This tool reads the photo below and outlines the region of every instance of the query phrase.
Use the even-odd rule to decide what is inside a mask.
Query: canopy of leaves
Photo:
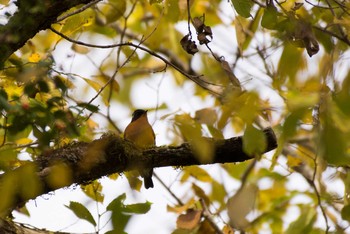
[[[0,54],[0,169],[2,173],[0,215],[6,213],[6,204],[11,203],[15,191],[24,199],[41,190],[37,183],[36,169],[27,163],[49,154],[54,149],[76,141],[91,141],[99,137],[102,132],[112,131],[121,134],[135,108],[149,109],[150,121],[156,119],[155,131],[162,144],[174,145],[189,141],[200,162],[207,163],[214,159],[213,146],[205,137],[220,139],[236,134],[243,135],[243,148],[247,154],[254,156],[253,160],[235,165],[231,164],[215,165],[216,175],[196,166],[176,170],[168,168],[170,174],[176,174],[171,181],[160,178],[154,190],[163,190],[162,183],[177,204],[168,205],[168,213],[173,212],[178,217],[174,233],[231,233],[236,230],[259,234],[262,229],[272,233],[345,233],[350,221],[349,195],[350,189],[350,104],[350,68],[349,64],[350,28],[350,2],[345,0],[298,1],[260,0],[234,0],[230,1],[208,0],[177,1],[173,0],[35,1],[29,4],[24,1],[1,1]],[[81,188],[91,201],[104,205],[106,213],[94,215],[80,202],[73,201],[67,206],[79,219],[87,221],[94,231],[107,231],[97,218],[108,213],[112,229],[118,233],[124,232],[131,217],[146,214],[152,207],[148,201],[130,204],[124,200],[133,195],[121,192],[107,205],[104,200],[105,191],[102,183],[95,181]],[[267,146],[262,130],[268,125],[273,127],[278,137],[278,147],[274,154],[261,155]],[[57,176],[49,179],[54,184],[66,184],[71,177],[64,166],[53,167]],[[125,173],[132,189],[143,192],[136,172]],[[16,186],[19,182],[29,184],[26,188]],[[109,180],[121,179],[118,175],[110,175]],[[302,216],[291,215],[291,211],[298,211]],[[15,168],[21,168],[20,173],[12,174]],[[307,184],[302,189],[298,184]]]

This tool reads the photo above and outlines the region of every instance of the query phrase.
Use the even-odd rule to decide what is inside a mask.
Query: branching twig
[[[51,27],[50,29],[55,33],[59,35],[63,38],[73,43],[74,43],[85,46],[95,48],[107,49],[112,48],[123,46],[127,46],[134,47],[141,50],[146,52],[151,55],[159,59],[179,72],[183,75],[191,80],[204,89],[208,91],[213,95],[217,97],[221,97],[221,87],[220,90],[214,90],[217,89],[215,85],[211,83],[200,78],[202,76],[194,76],[187,73],[166,59],[162,56],[156,53],[149,49],[139,45],[137,45],[131,42],[127,42],[108,45],[99,45],[91,44],[75,40],[70,38]]]

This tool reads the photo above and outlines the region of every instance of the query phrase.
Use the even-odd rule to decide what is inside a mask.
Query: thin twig
[[[184,204],[170,189],[157,174],[154,171],[153,175],[162,185],[169,193],[177,202],[180,206],[183,206]]]
[[[202,76],[194,76],[189,74],[178,67],[166,59],[162,56],[149,49],[139,45],[137,45],[131,42],[126,42],[107,45],[99,45],[91,44],[72,39],[51,27],[50,29],[55,33],[65,39],[73,43],[89,47],[95,48],[106,49],[118,47],[123,46],[127,46],[134,47],[141,50],[146,52],[151,55],[159,59],[179,72],[183,75],[191,80],[204,89],[208,91],[213,95],[217,97],[221,97],[221,90],[219,91],[214,90],[212,86],[219,86],[200,78]]]

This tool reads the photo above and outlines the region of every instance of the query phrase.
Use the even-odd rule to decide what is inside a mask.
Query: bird
[[[155,135],[152,127],[148,121],[147,110],[138,109],[133,112],[131,121],[125,129],[124,134],[124,139],[128,140],[134,143],[138,147],[143,148],[149,148],[155,146],[156,142],[155,141]],[[153,168],[149,169],[144,169],[140,171],[140,175],[144,178],[144,185],[146,189],[154,187],[152,179],[153,172]]]

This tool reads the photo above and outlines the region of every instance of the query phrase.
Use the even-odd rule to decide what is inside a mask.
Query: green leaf
[[[263,132],[252,125],[248,125],[244,133],[243,138],[243,151],[252,156],[263,153],[267,146],[266,138]]]
[[[96,226],[96,223],[93,217],[90,212],[85,206],[78,202],[71,201],[69,205],[70,206],[65,206],[69,209],[79,218],[87,221],[93,225],[94,226]]]
[[[336,127],[334,119],[329,116],[327,116],[322,130],[320,136],[320,153],[325,160],[329,163],[333,165],[341,166],[350,164],[350,158],[347,152],[348,148],[347,143],[347,139],[346,135],[340,129]]]
[[[350,221],[350,205],[346,205],[346,207],[345,205],[341,211],[341,215],[344,220]]]
[[[147,202],[143,203],[138,203],[127,205],[125,205],[125,207],[123,209],[124,212],[136,214],[143,214],[147,213],[150,209],[152,204],[153,203]]]
[[[286,43],[280,59],[279,61],[278,68],[278,76],[276,77],[279,77],[277,81],[281,84],[283,84],[286,78],[289,77],[292,82],[294,83],[296,76],[296,74],[304,68],[305,64],[302,54],[303,53],[303,49],[298,48],[293,45],[290,43]]]
[[[111,218],[113,226],[114,233],[125,233],[124,230],[131,217],[132,216],[124,213],[125,209],[125,207],[124,202],[126,198],[126,194],[124,193],[119,196],[110,202],[107,207],[107,210],[112,212]]]
[[[296,134],[298,125],[299,124],[298,122],[302,117],[304,114],[304,110],[300,109],[290,113],[286,118],[283,125],[283,129],[282,136],[285,138],[283,139],[288,139],[292,137]]]
[[[78,103],[78,106],[81,107],[82,107],[90,111],[96,113],[94,112],[98,112],[99,109],[98,106],[92,105],[94,104],[86,103]]]
[[[251,9],[253,5],[251,1],[247,0],[231,0],[234,7],[238,14],[242,16],[243,17],[247,18],[251,16],[250,13]]]
[[[262,17],[261,24],[261,26],[267,29],[275,29],[275,28],[277,21],[277,11],[276,7],[272,5],[268,5],[266,9],[264,9],[264,13]]]

